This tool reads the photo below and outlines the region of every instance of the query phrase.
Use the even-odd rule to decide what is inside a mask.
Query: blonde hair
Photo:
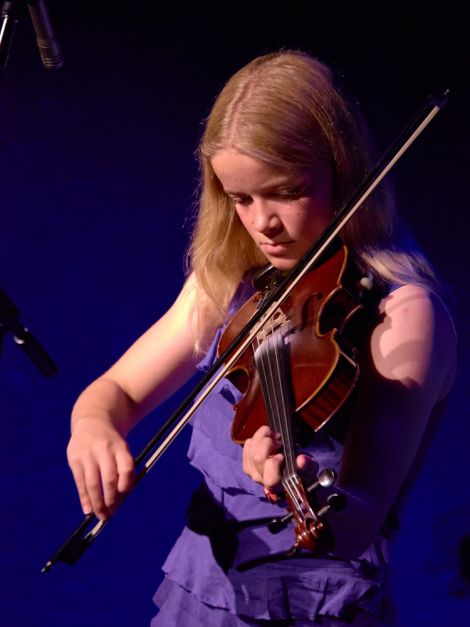
[[[246,272],[266,264],[266,259],[239,221],[233,202],[225,193],[212,168],[211,160],[218,151],[231,148],[276,167],[293,170],[314,167],[320,163],[330,164],[333,175],[334,211],[341,207],[362,179],[370,165],[365,131],[333,83],[329,68],[303,52],[283,51],[258,57],[240,70],[228,81],[216,100],[208,118],[198,151],[201,173],[199,208],[189,253],[190,270],[194,271],[199,292],[197,297],[200,309],[213,309],[218,320],[223,320],[235,291]],[[401,240],[392,202],[386,188],[381,187],[373,195],[345,228],[342,237],[365,272],[370,271],[379,281],[400,284],[411,283],[429,286],[435,282],[432,270],[425,258],[415,250],[408,250]]]

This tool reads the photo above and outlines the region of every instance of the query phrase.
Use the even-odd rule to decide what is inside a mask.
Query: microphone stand
[[[0,29],[0,69],[6,69],[9,60],[10,50],[16,26],[20,19],[21,15],[21,7],[27,5],[36,35],[37,44],[43,65],[47,69],[60,69],[63,65],[64,61],[62,53],[54,32],[45,0],[4,0],[0,13],[1,22]]]
[[[20,18],[20,2],[13,0],[5,0],[0,13],[1,21],[2,19],[0,30],[0,69],[6,69],[8,63],[11,45],[16,27],[17,24]]]
[[[37,43],[43,64],[46,69],[57,69],[63,66],[63,56],[55,37],[46,5],[44,0],[4,0],[0,10],[0,70],[6,69],[8,63],[12,41],[23,8],[27,5],[36,35]],[[32,333],[19,322],[19,310],[4,291],[0,289],[0,352],[3,339],[8,332],[12,332],[14,341],[18,344],[44,376],[51,377],[58,371],[58,367]]]
[[[6,292],[0,289],[0,348],[1,350],[2,340],[8,332],[12,332],[14,341],[23,350],[42,374],[47,377],[51,377],[58,372],[58,367],[53,360],[35,337],[29,330],[22,325],[19,319],[19,311]]]

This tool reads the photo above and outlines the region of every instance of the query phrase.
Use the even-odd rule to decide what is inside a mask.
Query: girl
[[[283,457],[278,435],[264,425],[241,448],[229,439],[234,406],[241,393],[224,379],[194,417],[189,459],[204,475],[204,483],[193,497],[188,514],[188,523],[164,565],[166,578],[154,597],[160,610],[152,626],[311,625],[383,625],[385,611],[383,590],[387,538],[391,529],[389,514],[413,465],[419,464],[420,444],[431,416],[451,387],[455,369],[455,335],[447,310],[436,293],[439,289],[431,267],[419,252],[405,245],[388,196],[376,193],[345,228],[342,237],[357,268],[371,279],[382,296],[376,306],[375,324],[361,353],[362,374],[344,430],[328,427],[311,439],[297,457],[298,470],[310,480],[319,468],[334,467],[339,475],[337,488],[347,498],[344,510],[327,517],[334,539],[334,551],[285,556],[294,539],[291,526],[275,535],[246,521],[284,514],[280,486]],[[198,367],[207,368],[214,359],[218,338],[228,319],[252,292],[250,277],[268,262],[281,271],[290,270],[326,227],[368,170],[369,159],[363,131],[334,84],[327,67],[301,52],[280,52],[255,59],[230,79],[212,107],[199,148],[201,183],[199,212],[190,249],[188,278],[174,305],[114,365],[83,392],[74,407],[68,457],[85,514],[93,510],[102,520],[111,514],[121,495],[132,488],[133,462],[124,439],[139,420],[188,380]]]

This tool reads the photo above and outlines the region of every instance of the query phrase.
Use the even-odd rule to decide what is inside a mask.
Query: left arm
[[[442,302],[422,287],[406,285],[393,292],[380,303],[382,320],[373,331],[370,342],[370,358],[361,375],[357,401],[348,431],[338,485],[347,495],[347,505],[344,511],[327,516],[335,538],[337,553],[345,557],[357,557],[370,545],[380,528],[404,481],[417,452],[433,406],[448,393],[454,377],[456,365],[456,343],[453,325]],[[272,489],[279,485],[283,456],[278,451],[278,442],[267,426],[261,428],[244,446],[244,470],[256,481]],[[299,456],[299,467],[308,470],[309,464],[305,456]]]
[[[440,300],[422,287],[406,285],[393,292],[383,300],[380,307],[383,318],[371,335],[369,365],[362,374],[357,401],[347,437],[338,485],[347,491],[348,505],[344,512],[330,517],[339,554],[357,554],[363,552],[377,534],[407,475],[417,452],[433,408],[449,392],[455,374],[456,362],[456,341],[454,329],[448,313]]]

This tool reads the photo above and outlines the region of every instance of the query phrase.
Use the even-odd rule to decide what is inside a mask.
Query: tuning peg
[[[309,493],[313,491],[318,487],[329,488],[335,483],[337,476],[336,472],[330,467],[319,472],[317,476],[316,481],[309,485],[306,490]],[[338,494],[332,494],[327,498],[327,502],[317,513],[318,518],[330,511],[341,511],[344,507],[346,503],[346,498]],[[270,532],[274,534],[279,532],[286,527],[287,523],[293,518],[293,514],[290,512],[281,518],[275,518],[267,525]]]
[[[326,514],[328,511],[339,512],[345,508],[347,500],[345,496],[341,494],[335,493],[329,496],[326,503],[323,507],[318,510],[317,515],[319,518]]]
[[[318,474],[315,482],[311,484],[307,487],[307,492],[311,492],[320,487],[326,488],[330,487],[335,483],[337,476],[336,472],[332,468],[322,469]]]

